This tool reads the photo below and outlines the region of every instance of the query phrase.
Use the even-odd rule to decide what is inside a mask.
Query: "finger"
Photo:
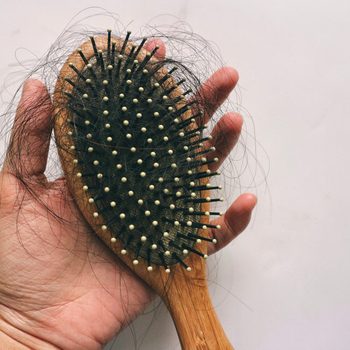
[[[243,122],[242,116],[236,113],[231,112],[224,115],[215,126],[211,134],[212,139],[207,141],[204,148],[206,149],[214,146],[214,151],[207,154],[207,160],[213,160],[214,158],[218,158],[218,161],[209,164],[209,169],[212,171],[216,171],[220,166],[234,147],[238,140],[240,135]]]
[[[30,79],[24,83],[22,95],[17,109],[14,124],[12,128],[10,143],[6,156],[4,166],[4,170],[15,173],[20,176],[30,176],[43,174],[45,170],[47,161],[52,124],[51,116],[52,110],[52,104],[47,90],[43,83],[37,80]]]
[[[203,122],[207,123],[214,113],[227,98],[236,85],[238,81],[239,77],[238,72],[234,69],[230,67],[223,67],[214,73],[207,81],[203,83],[198,92],[196,96],[201,106],[204,107],[204,111]]]
[[[158,47],[158,49],[155,54],[155,57],[158,59],[164,59],[166,54],[166,50],[164,42],[160,39],[151,39],[151,40],[147,42],[146,41],[145,48],[147,51],[151,51],[157,47]]]
[[[221,249],[231,242],[235,238],[246,228],[250,221],[252,211],[256,205],[257,199],[255,195],[248,193],[239,196],[233,203],[225,213],[224,215],[212,221],[212,224],[216,225],[220,225],[220,229],[213,229],[211,230],[213,237],[215,237],[217,241],[217,244],[210,243],[208,246],[208,255],[213,254]]]

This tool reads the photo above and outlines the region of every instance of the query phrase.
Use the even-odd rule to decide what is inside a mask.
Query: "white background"
[[[267,186],[260,184],[264,177],[262,173],[250,189],[259,194],[259,203],[251,224],[246,232],[216,258],[211,258],[211,289],[215,306],[229,337],[238,350],[330,350],[346,350],[350,348],[350,227],[349,184],[350,116],[350,2],[339,0],[299,0],[161,1],[14,1],[0,0],[0,83],[8,82],[8,73],[21,69],[14,67],[16,49],[22,47],[39,56],[45,52],[74,14],[87,7],[99,5],[118,14],[121,21],[136,30],[158,14],[170,14],[189,22],[195,32],[216,43],[225,62],[236,67],[240,73],[240,90],[241,102],[253,118],[258,142],[257,158],[267,173]],[[177,337],[165,308],[161,307],[155,312],[142,316],[119,336],[114,345],[116,349],[179,349]],[[175,19],[168,16],[152,22],[157,24],[172,23]],[[102,30],[110,26],[97,17],[94,24]],[[247,115],[247,132],[253,133],[253,125]],[[19,58],[29,56],[22,50],[16,50]]]

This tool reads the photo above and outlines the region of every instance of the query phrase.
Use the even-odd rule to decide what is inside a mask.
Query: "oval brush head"
[[[131,255],[136,266],[142,258],[147,264],[147,269],[151,272],[153,264],[163,266],[168,273],[171,265],[180,264],[187,269],[191,269],[184,261],[190,252],[206,258],[206,254],[194,248],[200,240],[216,241],[198,233],[198,229],[205,230],[213,226],[202,222],[201,218],[209,216],[210,212],[202,210],[202,203],[216,201],[207,195],[208,190],[219,188],[202,181],[216,174],[209,171],[206,165],[217,160],[208,160],[205,156],[213,148],[203,149],[203,143],[210,137],[203,137],[202,132],[205,127],[201,122],[202,113],[195,99],[189,101],[186,97],[192,90],[183,92],[180,87],[186,80],[177,81],[173,76],[176,66],[167,71],[165,62],[154,59],[157,47],[151,53],[142,49],[145,39],[137,46],[129,41],[129,32],[124,40],[114,39],[109,31],[106,37],[92,37],[68,59],[68,67],[64,67],[56,91],[56,134],[64,160],[66,173],[78,192],[85,191],[82,195],[82,212],[97,232],[102,230],[109,238],[111,244],[119,242],[122,247],[119,253]]]
[[[203,136],[202,106],[192,97],[192,91],[181,89],[186,77],[178,73],[176,64],[170,60],[156,60],[157,46],[151,53],[143,49],[146,39],[136,45],[129,41],[130,32],[124,39],[113,37],[109,30],[107,35],[92,37],[71,54],[61,70],[54,93],[56,143],[69,188],[84,217],[97,234],[114,253],[163,298],[173,317],[183,349],[232,349],[216,316],[208,294],[204,259],[207,251],[206,242],[216,242],[215,238],[209,236],[209,229],[218,227],[209,224],[209,216],[220,214],[209,210],[210,203],[220,199],[210,198],[209,191],[218,188],[210,185],[209,179],[218,173],[208,170],[208,164],[218,160],[206,158],[207,154],[215,149],[204,146],[210,137]]]

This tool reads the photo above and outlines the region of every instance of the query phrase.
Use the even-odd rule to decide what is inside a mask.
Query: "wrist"
[[[58,348],[29,333],[21,329],[10,322],[4,318],[0,312],[0,349],[5,348],[9,350],[29,350],[33,349],[40,350],[57,350]]]

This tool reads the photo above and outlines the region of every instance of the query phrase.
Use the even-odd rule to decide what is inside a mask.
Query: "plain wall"
[[[243,187],[253,179],[250,190],[259,194],[259,202],[251,224],[245,233],[216,257],[209,259],[211,287],[214,305],[228,335],[238,350],[311,350],[348,350],[350,345],[350,243],[349,186],[348,182],[350,137],[350,2],[339,0],[278,0],[154,1],[43,1],[0,0],[0,82],[3,89],[9,80],[8,73],[25,70],[16,64],[16,57],[23,63],[29,57],[42,55],[61,32],[73,15],[87,7],[99,5],[118,14],[121,21],[135,31],[149,21],[158,25],[175,22],[174,16],[189,23],[194,31],[217,45],[225,62],[237,68],[240,74],[240,103],[251,115],[246,114],[246,137],[256,130],[257,152],[250,148],[267,175],[265,184],[264,172],[260,169],[256,178],[247,171],[242,176]],[[155,313],[151,312],[141,317],[114,342],[114,349],[180,349],[174,327],[164,307],[159,307]],[[95,26],[103,30],[110,26],[101,18],[96,18]],[[5,96],[10,96],[15,86],[10,84]]]

